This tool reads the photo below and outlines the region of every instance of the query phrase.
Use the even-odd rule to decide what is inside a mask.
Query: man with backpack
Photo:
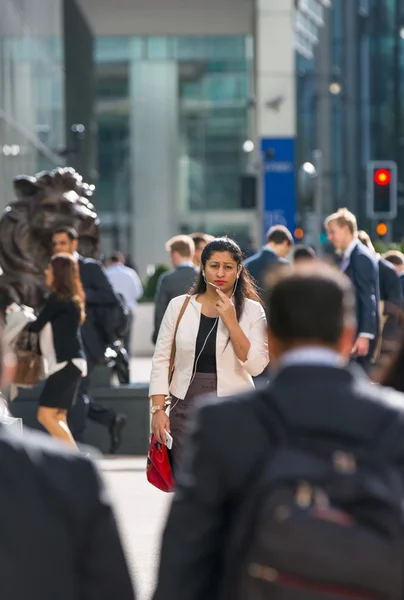
[[[354,292],[348,277],[330,267],[311,261],[281,272],[271,288],[267,302],[269,347],[273,376],[268,387],[235,397],[202,401],[194,421],[177,476],[177,487],[163,540],[159,579],[153,600],[261,600],[273,598],[323,600],[327,598],[403,598],[404,553],[403,504],[404,494],[404,396],[391,390],[373,385],[358,366],[347,367],[356,331]]]

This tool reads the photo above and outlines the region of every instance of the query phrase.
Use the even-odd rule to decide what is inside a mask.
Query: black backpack
[[[396,415],[384,429],[372,448],[359,450],[352,439],[349,444],[340,439],[290,439],[281,424],[278,414],[265,403],[265,421],[277,441],[274,451],[236,515],[231,537],[227,544],[228,551],[221,597],[226,600],[363,600],[402,599],[404,595],[404,499],[403,470],[394,461],[394,443],[400,431]]]

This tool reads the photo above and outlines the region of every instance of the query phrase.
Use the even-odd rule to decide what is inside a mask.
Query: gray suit
[[[168,305],[172,299],[178,296],[189,292],[192,287],[198,273],[197,268],[186,265],[184,265],[161,275],[158,281],[155,299],[155,313],[154,324],[153,343],[156,343],[159,330],[166,310]]]

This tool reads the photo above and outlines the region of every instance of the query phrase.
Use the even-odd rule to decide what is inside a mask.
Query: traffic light
[[[367,176],[367,216],[371,219],[394,219],[397,215],[397,167],[395,162],[389,161],[372,161],[368,163]]]
[[[304,236],[304,232],[302,228],[301,227],[297,227],[294,231],[294,236],[296,240],[302,240]]]
[[[376,227],[376,232],[379,237],[382,237],[386,235],[388,230],[386,223],[382,222],[380,222]]]

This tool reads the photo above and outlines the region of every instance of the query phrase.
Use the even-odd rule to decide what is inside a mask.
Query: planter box
[[[154,351],[154,345],[152,342],[152,336],[154,328],[154,303],[141,303],[136,306],[134,313],[134,321],[132,333],[131,350],[132,356],[145,357],[149,357],[153,355]]]

